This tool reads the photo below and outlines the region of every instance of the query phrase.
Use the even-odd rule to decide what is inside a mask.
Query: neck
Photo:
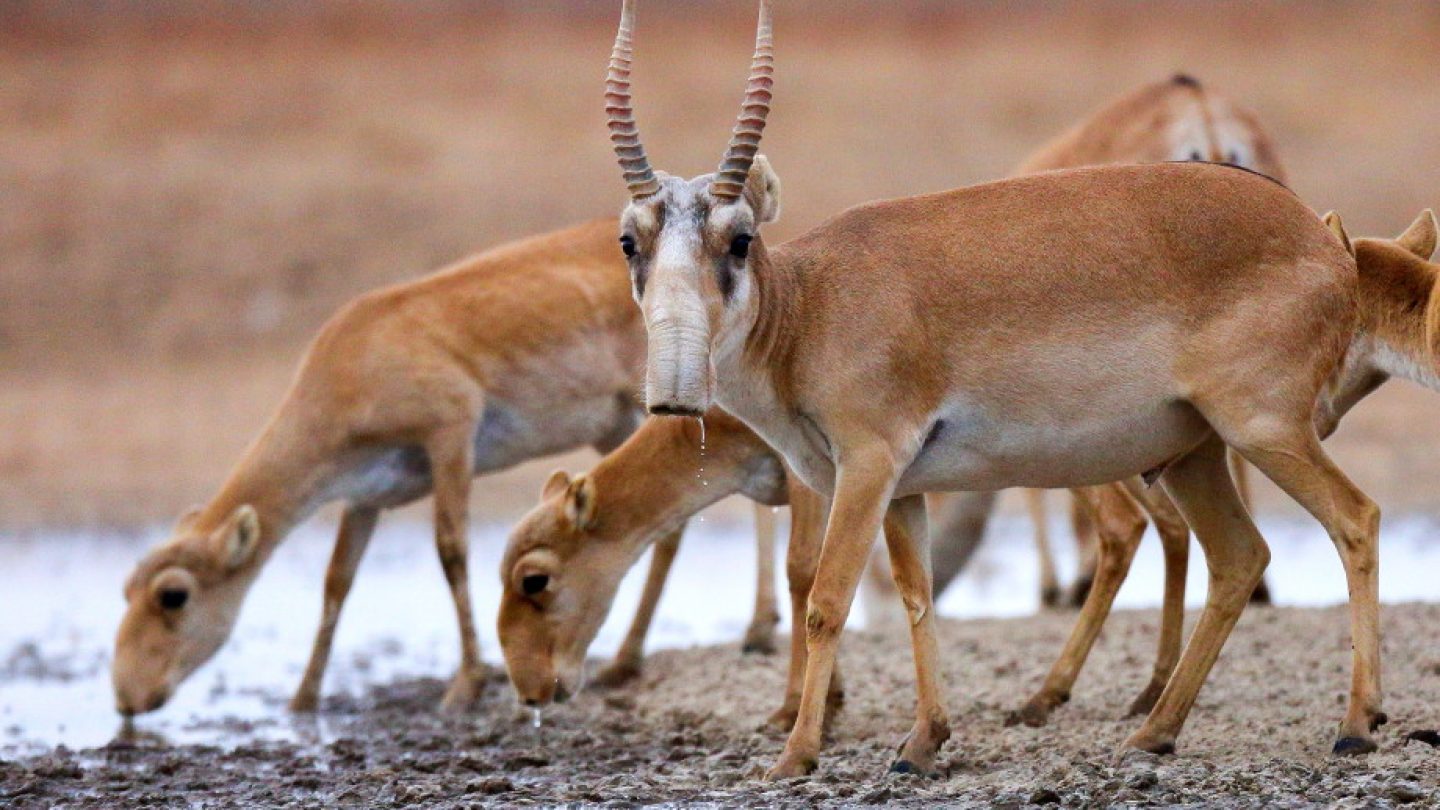
[[[601,500],[598,534],[629,544],[636,555],[664,534],[675,530],[697,512],[727,496],[741,492],[772,456],[767,446],[737,420],[715,409],[705,416],[705,444],[702,452],[700,421],[690,418],[651,417],[621,448],[603,458],[590,474]]]
[[[769,370],[785,367],[791,351],[797,320],[794,316],[799,300],[798,279],[784,252],[772,254],[758,241],[752,248],[751,261],[754,290],[747,302],[746,309],[720,337],[716,344],[716,368],[718,380],[745,379],[749,385],[754,375],[747,373],[747,369],[760,370],[765,379],[753,381],[773,387],[775,377]]]
[[[206,533],[222,525],[242,506],[248,505],[255,509],[260,523],[260,544],[255,558],[258,567],[288,534],[293,527],[311,514],[320,504],[320,497],[328,476],[318,448],[321,437],[290,428],[281,411],[247,449],[218,492],[202,509],[196,519],[196,525]]]
[[[1432,265],[1411,257],[1393,246],[1368,240],[1355,241],[1359,272],[1357,328],[1344,358],[1328,382],[1317,409],[1317,427],[1323,437],[1330,434],[1349,410],[1392,377],[1399,377],[1434,390],[1440,390],[1440,374],[1436,370],[1435,351],[1432,345],[1435,328],[1429,324],[1440,315],[1440,303],[1435,294],[1437,275]]]

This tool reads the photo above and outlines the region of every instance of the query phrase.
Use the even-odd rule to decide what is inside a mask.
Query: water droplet
[[[541,728],[542,722],[542,710],[538,707],[532,708],[532,727],[536,729]]]

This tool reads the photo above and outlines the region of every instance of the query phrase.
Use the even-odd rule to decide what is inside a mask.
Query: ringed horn
[[[624,0],[620,22],[608,67],[606,85],[606,108],[611,140],[632,198],[638,200],[655,194],[660,188],[639,137],[638,126],[635,122],[630,87],[630,77],[633,60],[632,41],[635,15],[634,0]]]
[[[773,84],[773,35],[771,0],[761,0],[755,49],[745,97],[728,148],[710,187],[712,196],[731,201],[739,198],[758,149],[769,111]],[[659,186],[640,140],[632,103],[630,79],[633,61],[633,41],[635,0],[623,0],[621,18],[610,60],[606,83],[606,107],[611,140],[632,199],[643,199],[658,192]]]

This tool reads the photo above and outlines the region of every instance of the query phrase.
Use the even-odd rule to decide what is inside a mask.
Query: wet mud
[[[952,737],[941,753],[938,779],[886,773],[893,752],[908,724],[913,694],[908,646],[903,639],[849,632],[841,653],[848,701],[834,724],[818,772],[807,778],[765,784],[760,777],[783,746],[783,736],[763,726],[782,694],[783,658],[743,655],[734,644],[651,655],[638,682],[613,691],[587,690],[567,705],[549,708],[537,730],[497,670],[480,704],[468,716],[444,716],[436,710],[445,686],[440,679],[408,679],[327,700],[316,717],[290,717],[283,712],[284,695],[267,695],[282,732],[265,735],[255,721],[219,716],[197,720],[226,745],[171,745],[140,722],[107,745],[80,750],[64,748],[0,761],[0,805],[12,807],[82,807],[214,805],[432,807],[569,804],[623,806],[666,804],[1049,806],[1391,807],[1440,805],[1440,749],[1406,735],[1440,726],[1440,605],[1399,605],[1385,610],[1386,704],[1392,723],[1380,730],[1380,751],[1365,758],[1336,758],[1327,753],[1348,687],[1349,649],[1344,609],[1248,609],[1192,714],[1177,755],[1116,761],[1112,752],[1139,721],[1122,717],[1126,704],[1146,683],[1157,618],[1153,611],[1121,611],[1107,628],[1069,704],[1056,711],[1047,728],[1004,727],[1004,716],[1037,684],[1069,625],[1070,616],[1053,614],[1024,619],[941,622]],[[12,654],[7,678],[26,678],[31,666]],[[43,666],[44,677],[64,677],[65,661]]]

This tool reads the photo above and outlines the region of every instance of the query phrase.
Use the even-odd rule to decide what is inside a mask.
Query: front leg
[[[896,586],[900,592],[910,624],[917,681],[916,721],[890,769],[895,772],[933,774],[935,754],[950,735],[948,717],[942,703],[940,682],[926,508],[924,496],[915,495],[893,501],[884,520],[885,536]]]
[[[448,712],[464,711],[474,704],[481,694],[488,671],[481,659],[468,586],[468,502],[473,471],[473,448],[474,424],[462,423],[435,431],[425,443],[432,474],[437,549],[456,611],[461,643],[461,664],[442,701],[442,708]]]
[[[847,453],[842,450],[831,511],[820,555],[815,582],[809,596],[805,622],[807,657],[802,695],[797,719],[782,756],[766,776],[771,780],[808,774],[817,766],[826,701],[839,640],[873,541],[878,533],[894,487],[899,466],[890,447],[879,443]]]
[[[624,639],[612,662],[598,672],[594,680],[596,686],[604,688],[618,687],[638,677],[642,669],[644,643],[681,540],[684,525],[656,541],[640,604]]]
[[[793,729],[799,713],[807,659],[805,617],[810,592],[814,582],[829,506],[824,498],[801,484],[791,475],[787,484],[791,513],[791,526],[787,551],[786,571],[792,609],[791,623],[790,656],[784,702],[766,721],[773,729],[788,733]],[[826,728],[843,703],[844,696],[839,672],[837,668],[832,674],[826,706]]]

